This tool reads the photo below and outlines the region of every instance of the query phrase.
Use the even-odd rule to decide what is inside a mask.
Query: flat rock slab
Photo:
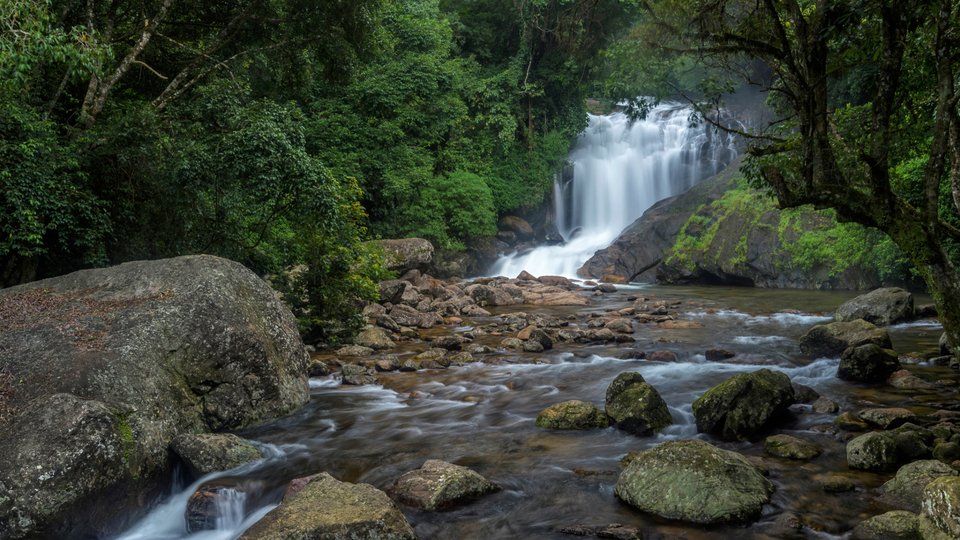
[[[313,478],[302,490],[289,497],[241,536],[244,540],[279,540],[312,538],[330,540],[416,540],[414,531],[403,515],[385,493],[367,484],[352,484],[338,481],[325,472]]]
[[[427,460],[420,468],[406,473],[397,479],[390,490],[391,495],[400,503],[429,511],[445,510],[500,490],[500,486],[491,482],[471,469],[439,460]]]

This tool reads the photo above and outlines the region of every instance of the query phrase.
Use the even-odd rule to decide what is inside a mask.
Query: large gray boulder
[[[605,407],[606,414],[611,418],[618,428],[639,435],[647,435],[653,432],[658,431],[672,423],[672,419],[666,404],[655,388],[646,382],[640,374],[635,372],[626,372],[618,375],[606,390]]]
[[[178,436],[171,444],[171,448],[181,459],[195,479],[213,472],[231,469],[264,458],[262,452],[250,442],[233,434],[222,434],[206,433],[192,434],[188,433]]]
[[[742,440],[752,438],[768,427],[773,420],[784,413],[795,401],[794,390],[789,378],[785,374],[767,369],[762,369],[754,372],[738,374],[710,389],[693,403],[693,413],[695,417],[698,431],[713,434],[727,440]]]
[[[885,381],[895,372],[902,368],[896,352],[890,349],[881,347],[871,342],[854,347],[849,347],[842,352],[840,362],[838,366],[837,375],[840,379],[859,382],[881,382]]]
[[[914,430],[899,428],[893,431],[873,432],[858,436],[847,443],[846,450],[848,466],[855,469],[874,471],[892,471],[909,462],[930,457],[929,438],[920,430]]]
[[[763,504],[767,503],[775,488],[745,457],[737,453],[720,449],[700,440],[684,440],[667,442],[638,454],[620,476],[615,487],[616,497],[641,510],[664,518],[702,524],[713,524],[731,522],[744,522],[759,516]]]
[[[338,481],[325,472],[311,479],[304,488],[288,498],[242,535],[240,539],[253,540],[322,539],[327,540],[412,540],[416,539],[413,529],[402,514],[385,493],[368,484],[352,484]]]
[[[379,244],[386,254],[386,267],[400,275],[412,269],[425,269],[432,263],[434,252],[434,247],[428,240],[421,238],[407,238],[403,239],[388,239],[371,241]]]
[[[9,411],[0,428],[0,537],[90,535],[107,536],[106,525],[115,522],[115,509],[165,477],[171,465],[168,444],[180,434],[234,429],[293,411],[308,400],[307,370],[308,359],[293,316],[266,283],[240,264],[210,256],[194,256],[154,261],[133,262],[106,269],[88,270],[0,291],[0,370],[16,380],[0,407]]]
[[[428,511],[444,510],[500,490],[499,486],[491,482],[471,469],[439,460],[427,460],[420,468],[406,473],[397,479],[390,490],[391,495],[401,503]]]
[[[920,511],[925,486],[935,479],[944,476],[957,476],[957,471],[945,464],[937,460],[921,460],[906,464],[897,471],[895,477],[882,485],[881,490],[887,500],[896,506],[915,512]]]
[[[914,318],[914,301],[911,293],[903,289],[894,287],[876,289],[868,293],[852,299],[842,304],[837,310],[834,317],[836,321],[850,321],[862,319],[878,326],[886,326]]]
[[[836,322],[815,326],[800,337],[800,349],[807,355],[813,357],[836,357],[849,347],[856,347],[867,344],[873,344],[885,349],[892,349],[892,343],[888,332],[864,320],[854,320],[856,321]]]

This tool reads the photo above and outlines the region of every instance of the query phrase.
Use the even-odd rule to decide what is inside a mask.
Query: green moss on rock
[[[536,423],[537,427],[548,429],[573,430],[581,430],[608,427],[609,423],[607,415],[595,405],[577,400],[570,400],[551,406],[544,410],[537,416]]]

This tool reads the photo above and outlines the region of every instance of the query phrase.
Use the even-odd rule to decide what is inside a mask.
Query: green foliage
[[[448,175],[432,178],[419,195],[417,203],[407,208],[403,219],[411,226],[412,235],[425,237],[445,249],[461,250],[465,247],[462,242],[480,236],[489,236],[496,233],[496,215],[494,211],[494,198],[490,189],[481,177],[468,172],[456,171]]]

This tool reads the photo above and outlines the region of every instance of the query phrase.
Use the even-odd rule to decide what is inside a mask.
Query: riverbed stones
[[[595,405],[578,400],[569,400],[551,406],[540,412],[536,419],[536,426],[541,428],[563,430],[582,430],[608,427],[609,421],[606,414]]]
[[[359,332],[353,341],[357,345],[375,350],[375,351],[391,349],[397,346],[390,337],[388,333],[382,329],[377,327],[367,327]]]
[[[185,434],[178,437],[171,443],[171,448],[182,460],[193,477],[197,478],[213,472],[227,470],[263,458],[262,452],[250,442],[233,434],[222,434],[202,433],[200,434]]]
[[[658,431],[672,423],[672,419],[666,404],[655,388],[646,382],[638,372],[626,372],[618,375],[606,390],[605,407],[605,412],[619,429],[638,435],[646,435]]]
[[[944,476],[957,476],[957,472],[951,467],[937,460],[921,460],[906,464],[898,469],[895,477],[882,485],[881,490],[887,500],[899,507],[915,512],[920,511],[925,486],[935,479]]]
[[[820,455],[824,449],[818,445],[809,441],[795,437],[783,434],[778,434],[766,438],[764,442],[764,449],[769,454],[778,457],[799,460],[810,460]]]
[[[377,380],[372,370],[363,365],[355,364],[343,364],[341,368],[342,383],[348,385],[358,385],[376,384]]]
[[[881,382],[885,381],[895,372],[902,369],[896,351],[880,347],[872,342],[854,347],[849,347],[842,352],[837,374],[840,379],[859,382]]]
[[[266,282],[238,263],[210,256],[191,256],[152,261],[139,261],[104,269],[86,270],[0,291],[0,373],[8,373],[16,382],[6,395],[9,418],[0,428],[0,537],[104,537],[112,534],[103,528],[114,521],[117,510],[165,480],[173,463],[168,443],[180,434],[235,429],[290,412],[308,400],[307,355],[292,314]]]
[[[919,529],[919,516],[911,512],[900,510],[895,510],[867,519],[856,526],[853,530],[850,537],[851,540],[921,540]]]
[[[445,510],[500,490],[499,486],[491,482],[471,469],[439,460],[427,460],[420,468],[404,474],[395,481],[389,492],[397,502],[428,511]]]
[[[945,538],[960,538],[960,476],[942,476],[931,481],[924,487],[921,505],[922,511],[922,517],[930,521]]]
[[[412,527],[385,493],[368,484],[352,484],[338,481],[328,474],[322,473],[313,478],[302,490],[289,497],[241,536],[245,540],[285,540],[293,538],[310,538],[336,540],[416,540]]]
[[[775,488],[747,459],[737,453],[717,448],[702,440],[685,440],[667,442],[640,453],[620,475],[615,488],[616,496],[639,510],[665,518],[700,524],[713,524],[748,521],[758,516],[763,505],[768,502]]]
[[[814,357],[835,357],[841,354],[845,349],[871,343],[885,349],[893,348],[887,331],[863,320],[836,322],[815,326],[800,337],[800,348],[804,354]]]
[[[904,408],[895,407],[893,408],[872,408],[859,411],[858,416],[865,421],[872,425],[884,430],[892,429],[913,421],[917,418],[916,414],[909,410]]]
[[[878,326],[886,326],[914,318],[914,302],[912,294],[901,288],[891,287],[877,289],[843,303],[837,310],[834,317],[836,321],[850,321],[861,319]]]
[[[794,391],[789,378],[785,374],[767,369],[762,369],[754,372],[738,374],[710,389],[693,403],[693,413],[695,417],[698,431],[714,434],[726,440],[745,440],[753,437],[769,426],[774,419],[785,413],[795,400]]]

